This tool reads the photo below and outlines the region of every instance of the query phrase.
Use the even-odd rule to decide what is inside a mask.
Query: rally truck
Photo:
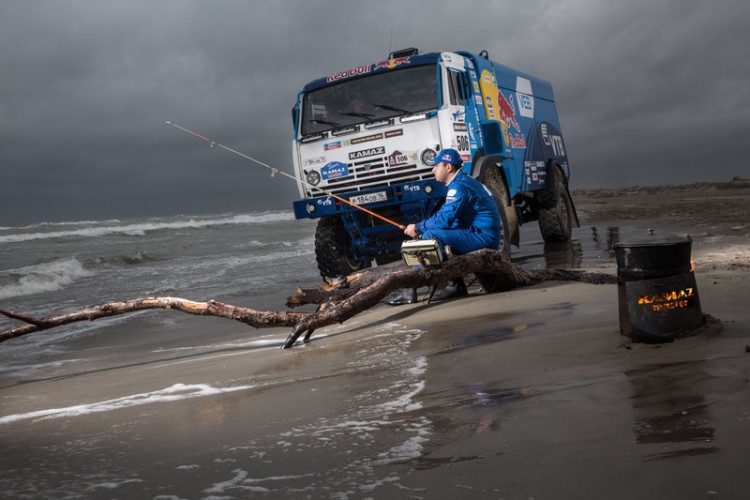
[[[347,69],[307,83],[298,94],[292,113],[294,127],[293,162],[301,199],[293,203],[295,218],[318,219],[315,237],[317,267],[325,278],[346,275],[370,265],[400,258],[403,230],[370,214],[377,213],[389,221],[404,225],[426,219],[444,202],[446,187],[434,179],[430,163],[442,148],[453,148],[461,154],[465,172],[481,181],[494,195],[501,217],[501,250],[509,254],[511,245],[519,246],[519,225],[537,220],[544,242],[570,241],[572,227],[578,227],[578,220],[568,187],[570,170],[551,83],[490,60],[486,51],[421,53],[415,48],[390,53],[388,60]]]

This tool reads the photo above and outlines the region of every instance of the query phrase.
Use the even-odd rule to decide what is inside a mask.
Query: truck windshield
[[[368,122],[372,122],[434,109],[439,106],[436,77],[436,66],[427,64],[373,75],[344,82],[310,92],[304,96],[301,129],[301,135],[305,136],[339,128]]]

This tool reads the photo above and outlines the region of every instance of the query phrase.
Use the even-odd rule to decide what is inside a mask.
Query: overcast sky
[[[385,59],[390,49],[417,46],[425,52],[445,50],[489,51],[489,58],[548,80],[553,84],[572,172],[571,187],[608,187],[723,180],[749,175],[745,146],[750,134],[750,3],[746,0],[542,0],[377,0],[280,0],[206,1],[0,0],[0,226],[47,221],[285,209],[297,198],[295,183],[220,149],[163,124],[168,119],[291,173],[291,107],[302,85],[325,74]]]

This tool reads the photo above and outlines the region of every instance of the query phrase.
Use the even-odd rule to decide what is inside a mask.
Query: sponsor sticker
[[[333,142],[324,144],[324,150],[327,151],[334,150],[342,147],[342,142],[340,141],[335,141]]]
[[[376,147],[349,153],[349,160],[356,160],[373,156],[385,154],[385,148],[381,146],[380,147]]]
[[[518,102],[519,114],[523,117],[530,118],[534,118],[534,99],[531,82],[529,79],[518,76],[516,79],[516,97]]]
[[[524,134],[515,134],[517,135],[510,134],[510,144],[512,148],[521,149],[526,149],[527,145],[526,144],[526,139]]]
[[[381,139],[384,137],[382,133],[376,133],[378,134],[374,134],[362,137],[352,139],[348,142],[352,145],[360,144],[365,142],[369,142],[375,140]]]
[[[375,70],[382,69],[393,69],[401,65],[410,63],[410,57],[398,57],[400,58],[391,59],[377,63],[374,68]]]
[[[369,73],[371,70],[371,66],[369,65],[354,68],[341,72],[335,73],[328,75],[326,81],[331,82],[356,76]]]
[[[341,162],[332,162],[327,164],[321,168],[321,175],[324,180],[328,180],[345,176],[349,174],[348,167],[347,165]]]
[[[464,132],[462,131],[467,131],[467,127],[466,123],[462,122],[455,122],[454,121],[453,126],[454,131],[459,131]]]
[[[389,138],[403,135],[403,129],[396,129],[394,130],[388,131],[384,133],[384,138]]]
[[[388,162],[390,167],[394,167],[401,166],[409,164],[409,154],[396,150],[392,154],[388,156]]]

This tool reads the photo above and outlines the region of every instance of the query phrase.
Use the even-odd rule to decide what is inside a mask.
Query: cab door
[[[472,61],[457,54],[449,53],[443,53],[442,58],[444,70],[443,77],[444,100],[448,105],[449,110],[441,124],[441,134],[445,147],[450,147],[457,150],[465,163],[465,168],[469,169],[475,153],[482,143],[477,104],[474,99],[472,90],[473,80],[477,79]]]

